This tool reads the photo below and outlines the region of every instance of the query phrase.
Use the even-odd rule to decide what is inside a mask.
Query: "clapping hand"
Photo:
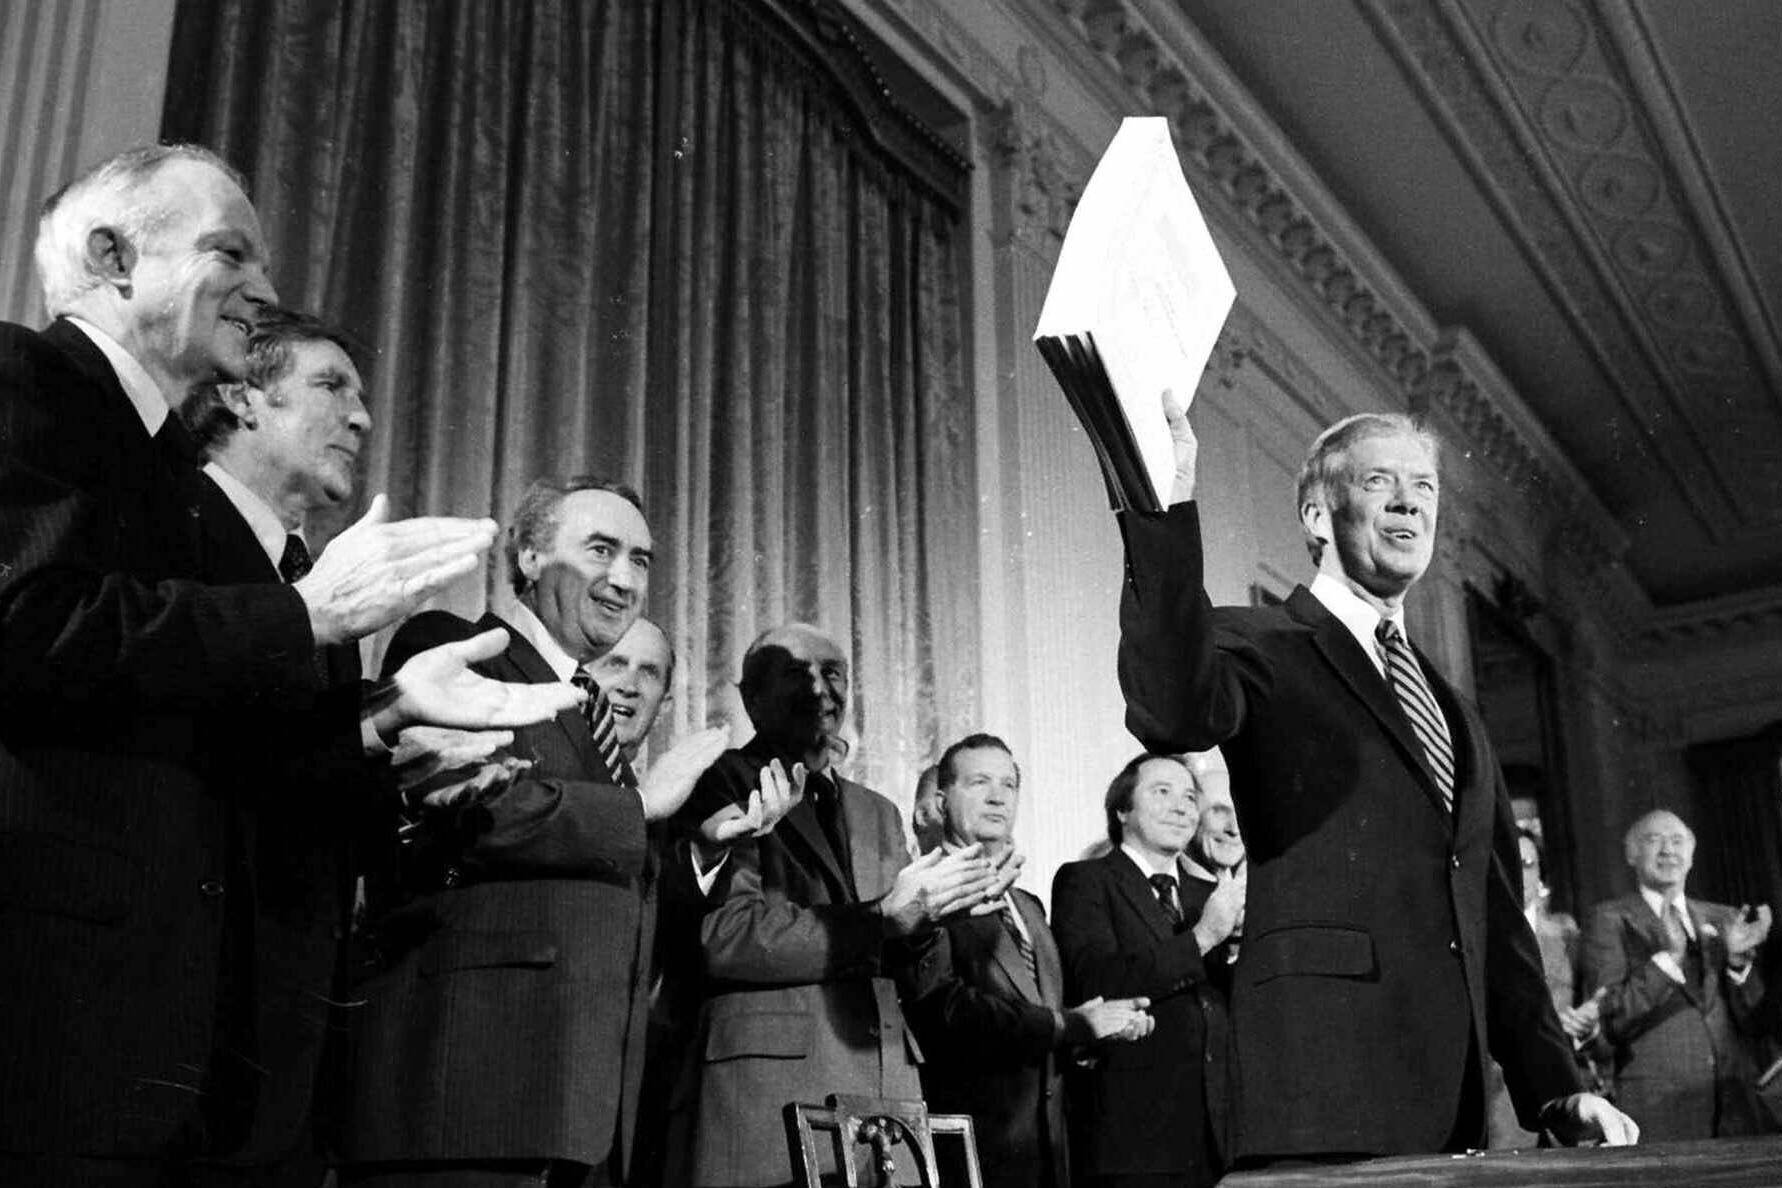
[[[1193,930],[1200,950],[1204,954],[1230,937],[1241,923],[1247,891],[1247,864],[1239,869],[1220,869],[1216,875],[1217,882],[1214,890],[1210,895]]]
[[[402,731],[392,752],[392,765],[405,804],[435,811],[459,807],[495,794],[533,764],[499,752],[513,741],[510,730],[471,731],[415,725]]]
[[[508,632],[498,628],[461,641],[443,644],[415,654],[399,668],[381,700],[367,706],[379,735],[389,743],[410,726],[429,725],[468,730],[506,729],[543,722],[580,703],[585,695],[571,686],[557,682],[514,684],[493,680],[474,671],[470,665],[499,656],[508,646]]]
[[[980,845],[975,844],[950,853],[937,849],[910,862],[898,872],[891,890],[877,902],[877,909],[894,935],[909,935],[948,916],[984,903],[993,888],[1005,885],[999,864],[984,856]]]
[[[727,805],[708,816],[699,826],[700,839],[710,847],[725,847],[742,838],[766,836],[791,808],[802,800],[806,771],[803,763],[795,763],[789,775],[778,758],[761,768],[758,787],[752,791],[747,806]]]
[[[984,891],[982,901],[969,907],[970,915],[985,915],[1000,910],[1004,896],[1017,880],[1025,862],[1025,857],[1011,847],[1005,848],[994,860],[995,881]]]
[[[310,572],[292,585],[307,607],[316,644],[327,645],[355,640],[412,615],[428,597],[475,570],[496,536],[494,521],[429,516],[390,522],[386,495],[374,496],[364,516],[337,536],[321,553]]]
[[[1142,997],[1107,1001],[1097,996],[1065,1012],[1065,1041],[1076,1044],[1084,1044],[1105,1040],[1132,1042],[1148,1036],[1155,1027],[1155,1018],[1148,1013],[1149,999]]]
[[[1723,938],[1727,948],[1729,965],[1735,968],[1742,968],[1750,963],[1755,952],[1766,940],[1772,923],[1772,911],[1768,904],[1760,904],[1754,911],[1747,905],[1742,905],[1735,918],[1724,926]]]

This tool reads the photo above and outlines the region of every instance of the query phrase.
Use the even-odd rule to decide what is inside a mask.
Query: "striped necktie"
[[[1149,876],[1149,881],[1161,905],[1169,918],[1172,929],[1179,932],[1183,929],[1184,917],[1176,893],[1177,880],[1170,874],[1157,873]]]
[[[1416,658],[1403,634],[1392,620],[1383,618],[1376,631],[1389,682],[1400,706],[1412,726],[1434,775],[1446,809],[1452,813],[1454,798],[1454,760],[1451,740],[1446,722]]]
[[[1037,956],[1030,938],[1022,931],[1016,915],[1017,909],[1011,895],[1005,893],[1002,901],[1000,913],[1004,927],[1037,986],[1038,980]]]
[[[578,668],[571,678],[571,683],[586,692],[588,697],[582,708],[592,738],[610,783],[627,788],[637,788],[636,775],[620,749],[610,700],[585,669]]]

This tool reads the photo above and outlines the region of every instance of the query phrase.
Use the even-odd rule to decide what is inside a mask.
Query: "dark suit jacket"
[[[1065,1188],[1069,1184],[1060,1045],[1062,1041],[1063,982],[1059,954],[1039,899],[1017,888],[1010,892],[1031,937],[1036,971],[1030,971],[1000,913],[956,919],[942,928],[923,997],[909,1005],[909,1020],[928,1057],[920,1072],[925,1097],[932,1112],[971,1114],[984,1183],[992,1188]]]
[[[273,722],[307,722],[322,683],[303,602],[279,584],[214,585],[200,510],[205,484],[190,454],[170,455],[151,440],[102,354],[78,329],[62,321],[41,333],[0,323],[0,967],[14,973],[0,981],[0,1150],[120,1155],[211,1149],[199,1085],[212,1061],[223,952],[252,952],[251,913],[232,906],[254,861],[245,848],[240,771],[222,771],[205,738],[214,717],[239,710],[265,739]]]
[[[1073,1170],[1078,1177],[1168,1174],[1194,1184],[1213,1183],[1220,1156],[1208,1137],[1220,1129],[1226,1086],[1225,1009],[1211,986],[1192,930],[1176,932],[1145,876],[1125,852],[1117,848],[1097,858],[1063,865],[1055,877],[1052,898],[1055,934],[1064,966],[1066,999],[1149,997],[1156,1026],[1151,1035],[1135,1043],[1113,1043],[1097,1049],[1095,1065],[1074,1076],[1071,1091]],[[1186,869],[1178,865],[1178,888],[1187,879]]]
[[[256,1163],[314,1147],[311,1112],[325,1040],[340,1024],[330,1013],[338,991],[340,949],[353,902],[353,842],[379,819],[384,800],[395,795],[387,764],[366,760],[360,735],[361,667],[356,643],[320,648],[315,660],[328,688],[305,714],[286,713],[272,730],[243,713],[218,712],[206,721],[206,752],[216,758],[219,784],[251,811],[239,815],[241,854],[247,860],[230,906],[246,914],[252,937],[252,954],[242,953],[240,992],[225,1007],[227,1029],[237,1032],[243,1060],[225,1056],[217,1074],[227,1079],[215,1095],[236,1098],[237,1123],[248,1127],[231,1159]],[[254,533],[225,494],[205,477],[200,504],[212,581],[279,584],[282,580]]]
[[[908,976],[935,941],[886,942],[881,919],[866,905],[886,893],[908,858],[900,815],[886,798],[845,778],[837,778],[843,831],[848,844],[852,882],[826,839],[809,799],[792,808],[769,836],[734,846],[712,893],[713,906],[700,922],[706,990],[688,1072],[677,1094],[675,1130],[681,1137],[669,1157],[692,1159],[686,1181],[696,1185],[759,1185],[787,1183],[792,1176],[780,1112],[789,1101],[821,1103],[830,1092],[905,1099],[921,1097],[916,1040],[907,1032],[892,975]],[[723,754],[695,790],[692,814],[702,815],[721,802],[743,803],[768,758],[752,744]]]
[[[1124,517],[1129,575],[1122,601],[1119,667],[1130,730],[1155,752],[1224,748],[1250,862],[1245,932],[1230,1002],[1243,1088],[1236,1129],[1238,1155],[1434,1152],[1452,1141],[1478,1146],[1483,1134],[1483,1051],[1500,1062],[1520,1117],[1532,1124],[1543,1104],[1580,1088],[1571,1050],[1553,1012],[1535,945],[1514,890],[1519,860],[1509,802],[1480,718],[1425,661],[1424,669],[1451,729],[1457,766],[1455,811],[1447,813],[1413,732],[1386,683],[1353,635],[1302,586],[1282,608],[1211,608],[1203,589],[1198,513],[1191,503],[1154,517]],[[1457,1131],[1464,1087],[1469,1108]]]
[[[1727,905],[1686,899],[1697,938],[1702,976],[1698,983],[1678,986],[1650,961],[1666,947],[1663,923],[1637,892],[1595,906],[1586,930],[1586,985],[1608,987],[1602,1003],[1603,1033],[1613,1048],[1618,1103],[1640,1125],[1643,1141],[1757,1134],[1770,1129],[1752,1084],[1758,1072],[1750,1044],[1756,1034],[1754,1017],[1765,993],[1761,973],[1755,963],[1742,986],[1734,986],[1725,975],[1726,948],[1721,934],[1738,910]]]
[[[345,1154],[354,1161],[552,1158],[599,1165],[618,1142],[629,1160],[642,1067],[654,896],[647,869],[648,837],[638,792],[608,784],[582,716],[570,709],[552,721],[517,731],[513,753],[536,764],[508,788],[464,813],[449,833],[458,840],[449,858],[463,878],[455,887],[421,882],[425,869],[403,889],[378,882],[372,928],[382,961],[356,993],[366,1004],[355,1023],[353,1104]],[[490,614],[475,625],[443,612],[428,612],[403,625],[385,660],[390,672],[416,651],[507,624]],[[510,647],[478,670],[498,681],[548,683],[558,679],[536,650],[512,629]]]

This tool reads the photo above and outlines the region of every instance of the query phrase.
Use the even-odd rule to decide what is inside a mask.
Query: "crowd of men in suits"
[[[1651,1133],[1733,1132],[1756,1114],[1733,1043],[1763,993],[1752,959],[1770,917],[1683,899],[1694,838],[1668,813],[1644,817],[1627,838],[1640,895],[1599,908],[1587,932],[1584,1005],[1554,993],[1512,872],[1526,865],[1481,722],[1404,637],[1402,598],[1430,562],[1439,493],[1435,440],[1402,416],[1351,417],[1314,444],[1297,500],[1318,577],[1278,609],[1213,610],[1202,592],[1192,431],[1166,393],[1179,471],[1167,512],[1121,517],[1128,561],[1119,662],[1131,730],[1148,746],[1108,786],[1106,851],[1057,872],[1050,916],[1016,882],[1021,768],[1004,741],[975,732],[946,749],[917,798],[915,857],[894,804],[843,774],[850,663],[838,642],[808,623],[778,625],[748,646],[738,680],[752,738],[706,728],[638,762],[673,679],[674,641],[642,615],[656,543],[636,490],[602,478],[539,479],[503,528],[513,610],[473,623],[420,605],[476,566],[497,533],[489,521],[390,518],[384,499],[312,557],[310,517],[350,499],[370,422],[357,346],[329,324],[277,307],[262,236],[240,178],[205,149],[132,149],[82,176],[46,203],[36,248],[51,327],[0,326],[0,960],[18,972],[0,988],[0,1179],[9,1184],[316,1185],[331,1162],[341,1183],[368,1185],[776,1185],[792,1179],[781,1108],[834,1093],[913,1099],[972,1116],[988,1184],[1209,1185],[1226,1169],[1467,1148],[1483,1143],[1493,1063],[1519,1123],[1560,1138],[1634,1142],[1639,1128],[1582,1080],[1577,1052],[1603,1045],[1621,1100]],[[362,680],[356,640],[394,625],[380,681]],[[1220,747],[1230,774],[1182,755]]]

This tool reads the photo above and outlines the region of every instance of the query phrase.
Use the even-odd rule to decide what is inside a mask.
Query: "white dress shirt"
[[[215,461],[204,464],[203,470],[218,486],[243,518],[276,569],[282,561],[288,535],[304,536],[301,529],[288,529],[276,511],[261,497]]]
[[[1393,621],[1408,644],[1409,637],[1404,620],[1402,606],[1390,615],[1382,616],[1377,608],[1365,600],[1341,580],[1321,571],[1313,581],[1308,591],[1336,617],[1357,641],[1383,679],[1387,673],[1376,631],[1383,618]]]
[[[165,395],[142,365],[113,338],[85,319],[69,315],[66,319],[90,339],[111,365],[125,393],[151,437],[158,432],[170,414],[170,405]]]

